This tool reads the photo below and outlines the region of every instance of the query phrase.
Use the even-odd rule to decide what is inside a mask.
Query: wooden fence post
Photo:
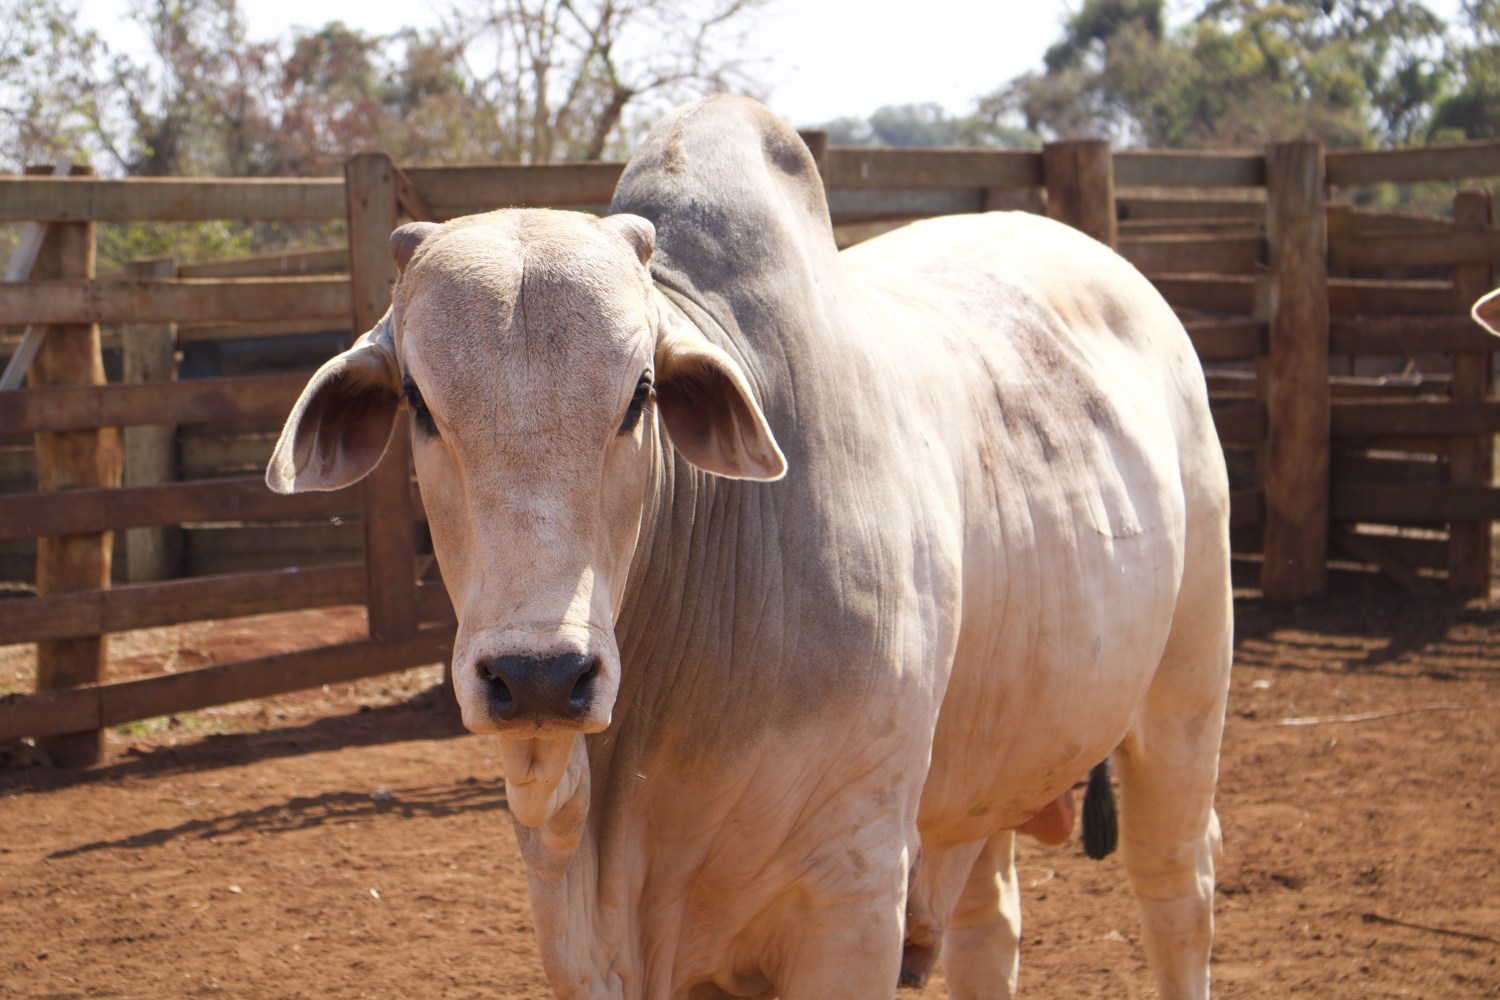
[[[175,424],[153,424],[123,429],[124,462],[122,476],[125,486],[154,485],[176,481]],[[169,382],[175,380],[175,324],[127,324],[122,337],[123,382],[129,383]],[[181,528],[170,526],[129,529],[125,531],[125,579],[131,583],[152,582],[180,575]],[[125,262],[124,271],[128,277],[146,280],[175,278],[178,271],[173,257]]]
[[[1261,587],[1267,601],[1295,601],[1322,596],[1327,586],[1330,478],[1329,303],[1327,272],[1326,166],[1321,142],[1304,141],[1272,145],[1266,152],[1269,335],[1258,381],[1267,416],[1267,435],[1263,458],[1265,505],[1264,552]]]
[[[821,130],[804,130],[799,133],[815,163],[823,182],[826,192],[828,176],[828,132]]]
[[[1111,247],[1117,246],[1117,227],[1112,152],[1106,140],[1074,140],[1046,144],[1043,148],[1043,174],[1047,195],[1047,214],[1054,219],[1068,224]]]
[[[1450,593],[1463,596],[1489,596],[1495,544],[1490,521],[1451,522],[1448,560]],[[1449,462],[1451,484],[1493,486],[1494,475],[1493,434],[1452,438]],[[1493,368],[1489,351],[1455,351],[1452,356],[1453,372],[1451,395],[1453,403],[1471,403],[1487,401],[1493,389]],[[1457,231],[1489,231],[1494,225],[1494,203],[1491,191],[1480,189],[1458,192],[1454,202],[1454,221]],[[1454,266],[1455,291],[1464,310],[1493,287],[1493,269],[1489,261]]]
[[[119,434],[112,428],[36,434],[37,487],[40,492],[118,486],[120,470]],[[110,532],[37,538],[37,591],[42,596],[107,588],[110,584],[113,538]],[[104,384],[99,327],[93,323],[48,327],[27,375],[30,387]],[[76,638],[44,641],[37,644],[37,691],[54,691],[103,680],[107,667],[107,646],[102,634]],[[95,278],[95,226],[93,222],[50,223],[32,274],[34,280]],[[55,764],[78,768],[99,762],[103,756],[103,731],[90,731],[46,737],[40,742]],[[74,166],[73,176],[92,174],[91,168]],[[27,173],[51,173],[50,169],[37,169]]]
[[[411,456],[407,414],[399,412],[390,445],[379,465],[364,482],[364,519],[369,627],[370,636],[385,641],[399,641],[415,634],[418,627],[415,512],[411,492]],[[356,336],[374,327],[391,303],[391,288],[397,274],[388,241],[398,221],[399,180],[394,163],[383,153],[360,153],[349,159],[345,169],[353,326]]]

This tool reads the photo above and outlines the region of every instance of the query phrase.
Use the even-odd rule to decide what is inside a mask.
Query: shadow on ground
[[[344,748],[388,744],[414,740],[446,739],[466,735],[451,695],[438,686],[401,703],[361,709],[341,715],[321,717],[303,724],[247,733],[205,735],[199,740],[143,750],[128,748],[126,759],[84,770],[36,767],[0,772],[0,795],[52,790],[66,787],[238,767],[252,762]]]

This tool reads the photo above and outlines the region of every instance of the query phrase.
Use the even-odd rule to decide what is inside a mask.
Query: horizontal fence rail
[[[349,282],[346,278],[323,276],[272,278],[132,280],[125,279],[69,280],[0,284],[0,316],[17,325],[196,322],[252,322],[292,318],[338,320],[348,319]]]
[[[342,218],[345,212],[345,196],[342,179],[152,179],[30,178],[0,177],[0,222],[36,221],[49,222],[125,222],[144,221],[177,222],[224,220],[287,221],[320,221]]]

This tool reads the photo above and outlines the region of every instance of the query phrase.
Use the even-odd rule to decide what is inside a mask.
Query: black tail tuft
[[[1118,840],[1118,822],[1110,775],[1110,758],[1107,757],[1091,770],[1084,798],[1082,824],[1082,840],[1085,853],[1091,859],[1100,860],[1108,856],[1116,849]]]

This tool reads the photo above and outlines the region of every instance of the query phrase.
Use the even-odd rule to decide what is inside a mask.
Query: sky
[[[751,63],[752,75],[770,87],[769,105],[796,126],[815,125],[846,115],[863,118],[884,105],[935,102],[956,116],[971,112],[975,99],[1025,71],[1040,68],[1045,49],[1057,40],[1069,11],[1079,9],[1083,0],[772,0],[758,13],[742,56]],[[369,0],[243,0],[253,40],[285,35],[293,26],[316,28],[336,19],[372,34],[388,34],[402,27],[433,25],[438,19],[434,4],[427,0],[380,3]],[[145,45],[138,28],[124,17],[130,0],[82,0],[83,18],[114,46]],[[1425,0],[1431,9],[1451,21],[1460,0]],[[1180,21],[1186,8],[1201,6],[1191,0],[1168,0],[1167,9]]]
[[[969,112],[973,101],[1023,71],[1040,66],[1043,51],[1057,38],[1069,5],[1062,0],[770,0],[766,8],[752,16],[756,22],[742,56],[751,62],[752,75],[770,86],[769,104],[780,114],[798,125],[816,124],[845,115],[865,117],[883,105],[935,101],[956,115]],[[375,35],[438,21],[433,6],[424,0],[384,3],[366,0],[243,0],[252,39],[284,35],[292,26],[317,27],[335,19]],[[116,48],[141,43],[138,29],[125,18],[129,0],[82,0],[83,19]]]

